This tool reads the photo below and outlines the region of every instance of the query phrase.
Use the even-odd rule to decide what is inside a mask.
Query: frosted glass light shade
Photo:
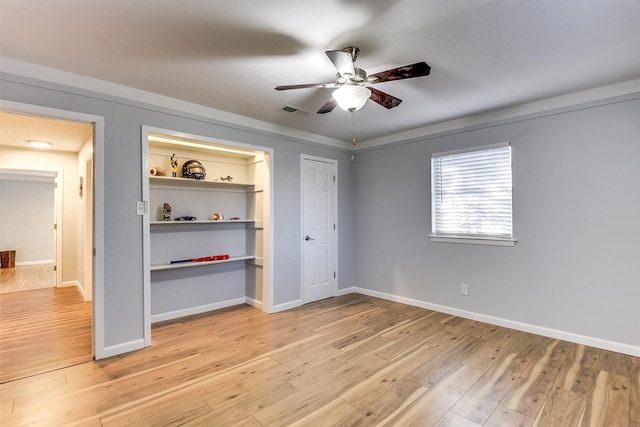
[[[52,143],[47,141],[33,140],[29,140],[28,143],[31,147],[43,149],[51,148],[52,147]]]
[[[357,111],[363,107],[366,101],[371,96],[371,91],[366,87],[354,85],[347,85],[340,87],[333,92],[333,97],[341,108],[346,111],[351,112]]]

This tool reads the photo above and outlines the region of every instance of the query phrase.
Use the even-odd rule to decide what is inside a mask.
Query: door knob
[[[306,235],[305,237],[305,241],[314,240],[316,239],[309,237],[311,236]]]

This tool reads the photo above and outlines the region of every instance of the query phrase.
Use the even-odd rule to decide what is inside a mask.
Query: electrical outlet
[[[469,286],[466,284],[461,284],[461,295],[468,296],[469,294]]]

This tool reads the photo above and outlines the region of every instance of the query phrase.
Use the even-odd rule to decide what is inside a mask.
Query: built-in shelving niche
[[[251,303],[269,312],[271,308],[270,230],[271,192],[270,161],[272,154],[269,149],[158,129],[143,128],[144,188],[147,204],[145,219],[146,250],[145,256],[147,289],[147,328],[150,336],[150,323],[204,312],[242,303]],[[182,165],[189,160],[199,160],[207,173],[203,180],[182,177]],[[229,259],[205,261],[185,261],[215,255],[228,255]],[[163,203],[171,205],[171,220],[163,221]],[[166,176],[151,176],[151,168],[166,170]],[[171,156],[177,160],[176,177],[172,176]],[[195,221],[174,221],[181,216],[195,217]],[[221,220],[211,219],[216,212],[222,216]]]

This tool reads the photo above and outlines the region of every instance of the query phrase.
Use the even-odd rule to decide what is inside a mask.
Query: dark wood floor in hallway
[[[92,360],[91,302],[86,302],[75,287],[50,288],[0,294],[0,383],[38,374]]]
[[[529,334],[367,296],[351,294],[314,303],[292,310],[270,315],[250,306],[239,306],[153,325],[153,345],[149,348],[100,361],[93,361],[0,385],[0,425],[150,426],[155,425],[218,426],[479,426],[600,426],[607,427],[640,426],[640,358]]]

